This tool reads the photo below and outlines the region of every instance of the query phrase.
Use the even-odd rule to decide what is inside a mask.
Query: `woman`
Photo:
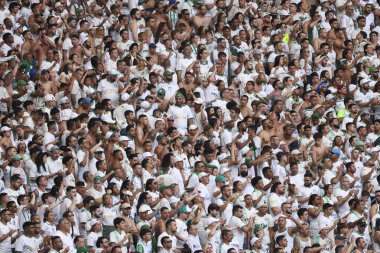
[[[300,52],[300,67],[305,71],[306,75],[310,75],[312,72],[313,66],[313,61],[311,53],[309,48],[302,48]]]
[[[292,205],[292,212],[295,212],[299,210],[299,204],[297,198],[299,195],[299,191],[296,185],[294,184],[289,184],[288,189],[288,196],[293,198],[295,200]]]
[[[158,181],[152,178],[151,178],[147,180],[145,188],[147,193],[152,197],[151,207],[153,210],[157,209],[155,208],[160,201],[160,195],[158,189]]]
[[[336,197],[333,195],[334,191],[333,186],[330,184],[326,184],[324,187],[324,191],[325,193],[322,199],[323,199],[323,203],[328,203],[333,205],[334,207],[334,211],[333,216],[337,218],[338,205],[338,201]]]
[[[240,181],[234,181],[233,184],[233,196],[238,196],[234,203],[234,205],[239,205],[243,207],[245,206],[243,190],[244,190],[244,186],[242,182]]]
[[[74,214],[70,211],[65,211],[62,216],[65,218],[67,218],[69,221],[71,226],[70,230],[70,234],[72,238],[74,238],[79,235],[80,235],[79,228],[78,224],[76,224],[76,219],[75,221]]]
[[[316,194],[312,194],[309,199],[309,204],[307,209],[310,217],[310,234],[313,238],[318,235],[319,231],[318,221],[320,217],[321,214],[322,216],[321,210],[322,212],[323,203],[322,198]]]
[[[200,75],[205,75],[209,72],[213,65],[209,57],[208,53],[206,49],[202,49],[198,52],[198,56],[197,58],[200,65]]]
[[[45,215],[44,213],[43,223],[41,227],[41,228],[47,236],[48,235],[52,236],[55,234],[56,230],[56,225],[54,222],[55,217],[54,216],[54,212],[50,210],[46,210]]]

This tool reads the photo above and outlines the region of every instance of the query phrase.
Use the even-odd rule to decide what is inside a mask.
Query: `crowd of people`
[[[127,0],[0,0],[0,253],[241,253],[320,252],[349,253],[380,252],[380,39],[380,1],[368,0]]]

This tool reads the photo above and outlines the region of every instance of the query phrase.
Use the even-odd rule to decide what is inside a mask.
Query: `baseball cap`
[[[82,103],[92,103],[92,99],[87,97],[86,97],[82,99]]]
[[[90,252],[90,250],[84,247],[80,247],[76,249],[78,250],[75,252],[80,253]]]
[[[164,71],[163,75],[166,76],[170,76],[174,74],[174,72],[167,70],[165,71]]]
[[[127,208],[131,208],[131,205],[128,203],[124,203],[119,207],[123,209]]]
[[[298,155],[302,154],[299,149],[296,149],[291,151],[291,155]]]
[[[257,237],[253,237],[250,241],[252,247],[258,240],[262,240],[261,239]]]
[[[70,103],[70,101],[68,97],[64,97],[60,99],[59,102],[60,105]]]
[[[360,85],[364,85],[363,84],[371,82],[371,80],[365,78],[360,81]]]
[[[1,126],[0,132],[9,131],[11,131],[11,128],[7,126],[3,126],[2,128]]]
[[[166,94],[166,92],[163,88],[159,88],[161,89],[158,89],[157,94],[164,95]]]
[[[188,214],[189,212],[185,206],[180,207],[177,211],[177,213],[183,213]]]
[[[162,185],[159,187],[159,191],[162,193],[164,190],[169,189],[170,189],[170,186],[166,185]]]
[[[199,180],[200,179],[203,177],[207,176],[207,177],[210,175],[204,172],[201,172],[198,176]]]
[[[193,124],[189,126],[189,130],[196,130],[197,128],[197,126]]]
[[[259,49],[254,49],[253,51],[253,55],[261,55],[263,52],[263,50]]]
[[[99,176],[95,176],[93,180],[94,182],[97,181],[102,181],[102,177]]]
[[[151,209],[148,205],[144,204],[142,205],[141,205],[139,209],[139,213],[148,212],[146,211],[151,211]]]
[[[335,237],[335,239],[342,240],[346,240],[346,237],[342,234],[336,234]]]
[[[49,94],[48,94],[44,96],[44,101],[47,102],[52,101],[56,101],[55,97],[53,96],[55,95]]]
[[[216,175],[215,182],[221,182],[226,183],[226,180],[224,176],[222,175],[218,175],[217,177]]]
[[[17,85],[18,87],[22,86],[26,86],[27,85],[26,81],[22,80],[18,80],[17,83]]]
[[[338,155],[342,154],[341,153],[341,151],[336,147],[335,147],[331,149],[330,152],[330,153]]]

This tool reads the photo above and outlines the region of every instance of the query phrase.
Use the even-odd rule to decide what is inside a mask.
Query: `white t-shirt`
[[[235,229],[232,231],[234,236],[234,239],[239,242],[239,249],[243,249],[243,245],[245,240],[245,233],[240,229],[245,226],[245,225],[242,220],[242,219],[235,216],[232,216],[232,217],[228,225],[231,227],[237,227],[237,229]]]
[[[116,230],[110,233],[110,243],[114,243],[118,244],[119,243],[124,239],[126,235],[125,231],[121,231],[121,234],[117,231]],[[128,241],[129,240],[126,240],[121,248],[122,249],[122,253],[127,253],[128,251],[127,245]]]
[[[11,236],[9,236],[1,242],[0,243],[0,253],[8,253],[11,248]],[[0,236],[4,236],[5,234],[9,233],[11,229],[10,228],[8,225],[4,225],[4,224],[0,222]]]

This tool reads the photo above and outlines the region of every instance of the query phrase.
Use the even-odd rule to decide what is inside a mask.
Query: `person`
[[[0,211],[7,208],[11,215],[4,233],[15,230],[10,237],[11,242],[22,234],[24,222],[35,222],[34,238],[38,243],[37,252],[64,251],[118,252],[133,251],[139,242],[143,251],[191,251],[220,252],[221,243],[224,251],[316,252],[326,250],[316,244],[327,244],[330,251],[379,251],[376,238],[376,221],[379,217],[380,119],[380,49],[379,4],[375,1],[278,1],[274,2],[240,0],[236,1],[211,0],[175,1],[114,1],[96,0],[88,4],[69,1],[0,1]],[[108,236],[113,232],[130,236],[127,245],[118,245]],[[363,237],[367,244],[356,246],[348,229],[357,237]],[[117,230],[113,221],[124,218],[123,228]],[[162,236],[169,236],[170,240],[161,246]],[[337,238],[335,248],[327,240]],[[363,220],[367,221],[366,228],[358,226]],[[17,243],[12,243],[9,250],[14,251]],[[9,237],[0,243],[9,245]]]

